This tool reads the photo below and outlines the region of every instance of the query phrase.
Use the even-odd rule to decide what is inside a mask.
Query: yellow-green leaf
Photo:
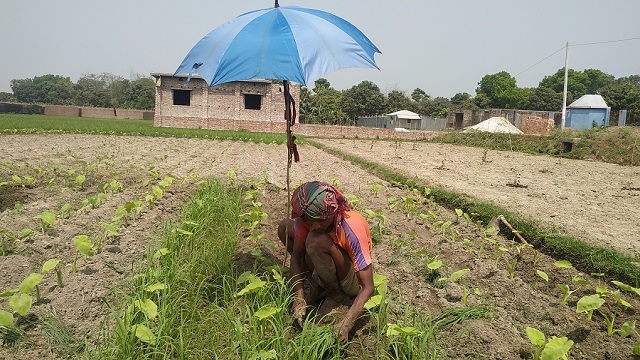
[[[155,344],[156,340],[155,336],[151,330],[147,327],[141,324],[131,325],[131,331],[135,333],[135,335],[140,341],[151,344]]]
[[[545,337],[544,333],[535,328],[530,327],[526,327],[526,332],[527,336],[532,344],[535,346],[543,346],[545,343],[546,338]]]
[[[265,282],[260,279],[251,282],[246,286],[241,291],[236,294],[237,297],[242,296],[246,294],[256,292],[266,284]]]
[[[32,297],[29,295],[23,293],[19,293],[10,297],[9,300],[10,307],[20,315],[22,316],[26,315],[31,308],[32,304]]]
[[[73,242],[79,252],[86,256],[93,256],[94,252],[93,248],[94,244],[91,241],[88,236],[84,235],[78,235],[74,237]]]
[[[369,310],[378,306],[381,304],[383,297],[382,295],[374,295],[364,304],[364,308],[368,310]]]
[[[6,311],[2,310],[0,310],[0,326],[8,327],[12,327],[14,324],[14,319],[12,314]]]
[[[557,267],[562,268],[572,268],[572,263],[566,260],[559,260],[561,261],[557,261],[553,264]]]
[[[254,313],[254,316],[258,318],[259,320],[263,320],[272,316],[277,313],[280,309],[273,307],[264,307]]]
[[[156,259],[157,259],[168,254],[171,251],[167,248],[160,248],[154,253],[153,258]]]
[[[593,311],[599,309],[606,301],[601,298],[599,294],[592,294],[594,295],[585,296],[580,299],[577,303],[576,312],[580,313],[585,312]]]
[[[158,312],[158,308],[156,304],[150,299],[146,299],[145,301],[136,300],[133,304],[137,307],[144,313],[146,317],[150,320],[154,319],[157,316]]]
[[[43,265],[42,269],[42,273],[46,275],[52,269],[56,267],[61,260],[59,259],[49,259],[51,260],[47,260]]]
[[[39,284],[42,280],[44,276],[42,274],[38,273],[32,273],[23,280],[19,287],[19,291],[24,294],[30,294],[34,287]]]
[[[166,289],[167,286],[163,283],[157,282],[156,283],[149,285],[145,287],[145,291],[150,292],[155,292],[157,291]]]
[[[540,360],[556,360],[562,358],[566,358],[565,356],[567,355],[569,350],[572,346],[574,342],[566,337],[557,338],[555,337],[551,337],[541,354]]]

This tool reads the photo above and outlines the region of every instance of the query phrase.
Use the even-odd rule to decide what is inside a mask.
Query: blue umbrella
[[[216,28],[199,41],[187,55],[174,74],[200,75],[211,86],[227,82],[256,79],[274,79],[283,80],[285,101],[285,115],[288,144],[288,165],[287,170],[288,214],[290,206],[290,185],[289,174],[292,158],[297,162],[299,158],[291,128],[295,123],[295,105],[289,91],[289,82],[294,82],[304,85],[309,85],[326,74],[344,68],[377,68],[373,54],[381,52],[360,30],[342,18],[323,11],[298,7],[280,7],[277,0],[275,0],[275,7],[248,12]]]
[[[243,14],[213,30],[197,43],[187,55],[174,74],[198,74],[208,82],[210,86],[233,81],[256,79],[275,79],[291,81],[304,85],[309,85],[326,74],[344,68],[377,68],[373,54],[381,52],[363,33],[350,23],[339,17],[323,11],[298,7],[279,7],[276,0],[276,7],[253,11]]]

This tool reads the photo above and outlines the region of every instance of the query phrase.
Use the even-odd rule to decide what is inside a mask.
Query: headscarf
[[[335,224],[338,225],[338,221],[342,216],[345,211],[351,210],[347,200],[337,189],[328,183],[313,181],[304,183],[294,190],[291,201],[292,207],[292,218],[296,218],[304,216],[309,219],[321,221],[329,218],[333,219]]]

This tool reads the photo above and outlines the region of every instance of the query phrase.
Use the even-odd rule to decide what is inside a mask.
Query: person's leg
[[[345,295],[341,288],[340,281],[346,277],[349,272],[349,267],[353,266],[346,252],[334,243],[329,234],[310,232],[306,240],[306,252],[317,274],[321,280],[327,292],[327,296],[319,312],[321,316],[326,314],[339,305]]]
[[[306,296],[307,303],[311,305],[316,303],[319,299],[323,297],[324,293],[319,284],[314,280],[312,276],[314,269],[313,264],[307,253],[302,260],[302,265],[305,279],[309,285],[309,292]],[[292,254],[293,250],[294,234],[294,220],[290,219],[285,219],[280,222],[278,229],[278,236],[281,241],[287,248],[288,253]],[[286,239],[288,234],[288,240]]]

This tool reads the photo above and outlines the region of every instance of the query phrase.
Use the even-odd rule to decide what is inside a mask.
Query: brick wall
[[[58,116],[79,117],[80,115],[80,110],[78,107],[72,106],[47,105],[46,105],[44,107],[44,115],[53,116]]]
[[[530,116],[523,117],[520,118],[520,129],[526,134],[545,134],[552,131],[554,128],[554,119],[545,119],[540,117]]]

